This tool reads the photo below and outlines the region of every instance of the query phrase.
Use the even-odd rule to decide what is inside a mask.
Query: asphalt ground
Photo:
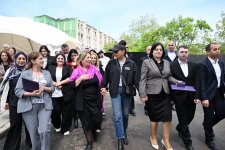
[[[139,100],[137,96],[135,99],[135,106],[136,116],[130,116],[128,132],[129,144],[125,146],[125,150],[153,150],[150,144],[149,139],[149,133],[150,131],[149,126],[150,122],[148,116],[144,115],[144,110],[143,108],[144,106]],[[116,139],[111,106],[111,101],[108,95],[105,98],[105,111],[106,115],[103,119],[102,128],[101,133],[98,134],[98,138],[96,142],[94,142],[93,146],[93,150],[117,150],[117,139]],[[61,134],[55,132],[54,128],[52,128],[51,135],[51,150],[84,150],[85,148],[86,142],[81,125],[79,122],[79,128],[77,129],[71,128],[70,136],[65,136]],[[200,103],[199,105],[198,103],[194,119],[190,125],[190,131],[192,136],[193,146],[195,150],[208,150],[209,148],[205,145],[204,141],[205,137],[204,136],[204,132],[202,124],[203,118],[203,111]],[[171,144],[174,150],[185,150],[184,145],[179,137],[177,132],[175,128],[177,124],[177,118],[176,113],[177,112],[173,111],[173,116],[172,127],[170,137]],[[224,119],[214,127],[215,138],[215,142],[219,150],[225,150],[225,121]],[[158,130],[158,142],[161,150],[165,149],[161,146],[160,142],[162,138],[162,125],[160,122]],[[23,131],[21,145],[20,149],[23,150],[25,149],[25,141],[24,143],[25,136]],[[5,138],[3,137],[0,141],[0,150],[4,149],[3,148]]]

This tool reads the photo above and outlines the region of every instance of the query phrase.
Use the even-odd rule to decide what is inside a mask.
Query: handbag
[[[122,74],[122,71],[120,71],[120,75],[122,78],[122,80],[125,86],[125,94],[128,96],[136,96],[136,88],[132,85],[127,85],[124,78]],[[119,71],[120,69],[118,63],[119,63],[117,60],[117,64]]]
[[[131,96],[136,96],[136,90],[134,86],[131,86],[125,85],[125,94]]]

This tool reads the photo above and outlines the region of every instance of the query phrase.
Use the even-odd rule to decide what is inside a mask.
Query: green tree
[[[109,52],[109,50],[118,42],[112,41],[114,42],[104,44],[104,52]]]
[[[130,26],[129,24],[128,31],[126,31],[121,35],[120,39],[123,39],[127,41],[130,53],[131,52],[136,52],[140,51],[141,46],[142,48],[142,43],[140,43],[141,41],[140,42],[141,37],[144,33],[149,32],[154,29],[159,27],[159,25],[156,20],[156,19],[152,17],[152,18],[147,15],[143,16],[142,16],[137,20],[132,20],[132,22]]]
[[[139,50],[143,49],[150,44],[152,44],[158,41],[162,43],[166,46],[167,42],[171,40],[175,42],[175,43],[178,48],[180,45],[185,45],[189,46],[189,48],[192,54],[202,54],[202,50],[205,45],[211,40],[210,38],[210,34],[212,31],[211,27],[203,20],[197,20],[195,21],[192,17],[183,18],[180,15],[177,19],[173,19],[173,20],[166,23],[165,27],[162,26],[155,29],[149,32],[144,33],[141,37],[140,43],[143,45],[138,47],[142,48]]]
[[[217,32],[216,30],[215,35],[215,41],[216,41],[221,45],[220,48],[221,52],[224,53],[225,53],[225,14],[223,11],[221,14],[221,19],[216,25]]]
[[[198,54],[202,52],[202,50],[198,48],[200,47],[198,46],[204,45],[209,42],[210,38],[210,34],[212,31],[212,29],[206,21],[202,20],[197,20],[195,21],[192,17],[182,18],[182,16],[180,16],[176,19],[174,19],[166,24],[165,31],[164,33],[168,40],[173,40],[176,44],[177,48],[178,47],[181,45],[186,45],[190,46],[191,53],[196,53]]]

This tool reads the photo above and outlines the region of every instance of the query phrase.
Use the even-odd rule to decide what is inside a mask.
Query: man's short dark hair
[[[66,44],[62,44],[61,48],[65,48],[69,46]]]
[[[153,52],[156,48],[156,47],[160,45],[162,47],[163,53],[161,58],[163,58],[165,54],[164,48],[162,44],[158,42],[156,43],[154,43],[151,48],[151,50],[149,56],[151,58],[153,58]]]
[[[208,43],[210,44],[206,45],[205,49],[207,53],[208,52],[211,50],[211,45],[214,44],[218,44],[215,42],[211,43]]]
[[[182,46],[179,46],[178,50],[181,48],[188,49],[188,46],[184,45],[180,45]]]

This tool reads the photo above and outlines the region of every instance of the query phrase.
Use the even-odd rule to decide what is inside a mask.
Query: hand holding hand
[[[62,85],[56,87],[57,89],[61,89],[62,87]]]
[[[9,103],[5,103],[4,109],[7,110],[9,109]]]
[[[198,104],[200,101],[199,99],[194,99],[194,103]]]
[[[144,104],[148,99],[148,97],[146,96],[144,97],[140,97],[140,99]]]
[[[60,84],[62,83],[58,82],[56,84],[55,82],[55,87],[57,87],[58,89],[58,87],[62,85]]]
[[[101,93],[104,97],[107,93],[107,92],[106,88],[102,88],[101,91]]]

